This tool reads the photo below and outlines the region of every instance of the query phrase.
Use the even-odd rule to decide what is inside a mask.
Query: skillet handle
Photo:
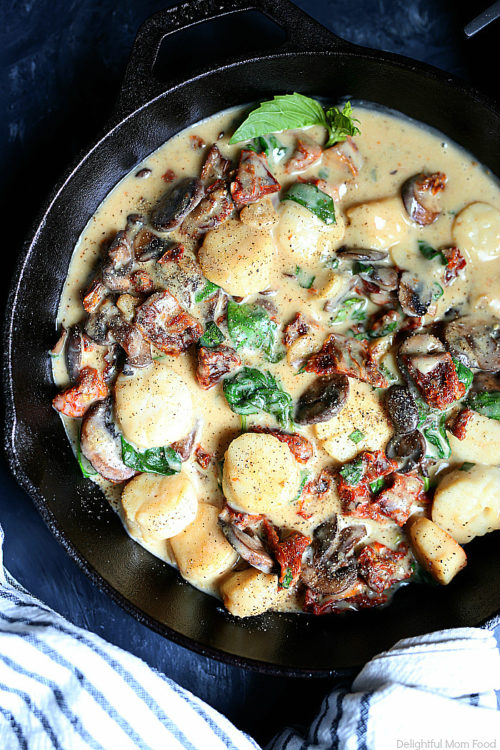
[[[288,0],[192,0],[179,5],[165,9],[153,15],[144,22],[138,31],[124,75],[117,108],[120,119],[124,117],[172,87],[173,82],[161,82],[153,77],[153,68],[162,42],[166,37],[204,22],[233,14],[253,10],[259,11],[280,26],[286,33],[286,41],[276,49],[268,51],[269,56],[277,52],[288,54],[304,51],[344,50],[352,49],[353,45],[339,38]],[[240,58],[232,58],[231,62],[237,62]],[[256,51],[255,56],[261,56]]]

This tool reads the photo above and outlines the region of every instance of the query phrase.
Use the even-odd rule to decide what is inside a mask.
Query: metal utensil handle
[[[123,116],[137,109],[144,104],[170,88],[169,83],[159,82],[153,75],[153,68],[162,42],[166,37],[204,22],[237,13],[253,10],[259,11],[276,23],[285,31],[287,37],[284,43],[278,47],[280,52],[298,52],[303,50],[346,49],[352,46],[335,35],[305,13],[288,0],[193,0],[170,8],[165,9],[153,15],[144,22],[138,31],[126,69],[118,103],[119,112]],[[232,58],[232,62],[236,62],[239,58]]]

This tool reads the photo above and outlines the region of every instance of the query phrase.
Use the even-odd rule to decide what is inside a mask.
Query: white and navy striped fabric
[[[255,741],[235,728],[225,717],[139,659],[73,625],[27,593],[3,568],[0,546],[0,750],[260,750]],[[405,747],[426,747],[417,740],[445,738],[468,740],[491,742],[500,737],[500,714],[496,709],[495,689],[500,688],[500,658],[493,635],[477,629],[457,629],[406,640],[368,662],[352,685],[337,689],[327,696],[315,721],[307,732],[287,728],[269,745],[268,750],[389,750]],[[399,744],[413,739],[414,744]],[[0,544],[4,539],[0,526]]]

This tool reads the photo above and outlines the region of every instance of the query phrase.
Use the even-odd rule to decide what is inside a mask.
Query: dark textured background
[[[0,185],[4,218],[2,228],[4,268],[0,279],[4,299],[11,269],[23,238],[46,193],[78,151],[102,128],[114,106],[123,69],[138,26],[150,13],[175,3],[149,0],[0,0],[0,87]],[[199,657],[149,631],[123,612],[88,581],[48,532],[29,499],[13,482],[2,458],[0,465],[0,521],[6,533],[5,562],[13,574],[32,592],[78,625],[84,626],[142,658],[228,715],[236,724],[263,742],[286,722],[308,722],[331,683],[327,680],[308,681],[265,677]],[[297,4],[343,38],[367,46],[388,50],[422,60],[472,81],[479,88],[498,98],[498,46],[500,27],[498,22],[472,40],[464,39],[463,26],[490,3],[453,0],[300,0]],[[201,28],[164,48],[157,73],[167,81],[169,69],[200,67],[203,61],[273,43],[279,38],[274,29],[251,18],[250,30],[241,35],[235,18]]]

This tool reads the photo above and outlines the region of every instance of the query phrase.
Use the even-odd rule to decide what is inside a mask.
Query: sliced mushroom
[[[336,255],[341,257],[341,259],[374,262],[385,260],[388,256],[388,252],[377,250],[344,246],[336,250]]]
[[[217,145],[213,144],[209,150],[202,168],[200,177],[206,188],[210,189],[211,186],[218,181],[226,177],[231,167],[231,161],[222,156],[222,155]]]
[[[66,345],[69,333],[69,330],[62,326],[60,335],[56,343],[50,351],[50,355],[55,358],[59,356],[64,350]]]
[[[83,365],[84,338],[84,334],[80,326],[76,325],[69,329],[65,352],[65,358],[68,375],[70,381],[75,382],[79,375]]]
[[[150,217],[150,221],[153,228],[163,232],[169,232],[179,227],[187,216],[198,204],[202,200],[204,193],[203,183],[200,179],[186,177],[165,193],[160,199],[157,205],[151,212]]]
[[[155,259],[159,259],[167,250],[172,243],[160,237],[147,229],[141,229],[134,238],[133,247],[135,257],[139,262],[144,262]]]
[[[432,302],[432,288],[409,271],[404,271],[400,280],[398,297],[402,308],[407,316],[420,317],[425,315],[428,311]]]
[[[182,462],[189,460],[193,450],[195,441],[199,432],[200,424],[198,421],[192,430],[190,431],[186,437],[171,444],[171,448],[179,454]]]
[[[186,219],[182,224],[181,229],[181,233],[193,238],[197,238],[208,231],[219,226],[228,219],[233,212],[234,208],[234,204],[226,185],[222,185],[211,192],[197,205],[195,209]]]
[[[136,323],[137,327],[144,338],[166,354],[177,356],[199,340],[203,333],[203,329],[198,320],[185,311],[174,296],[168,290],[151,295],[138,309],[136,315]]]
[[[417,428],[418,420],[418,410],[414,399],[410,391],[407,387],[400,385],[392,385],[386,393],[386,407],[391,421],[397,434],[405,434],[413,432]]]
[[[132,214],[127,217],[127,223],[125,229],[116,234],[107,252],[108,259],[102,268],[102,282],[110,291],[119,292],[127,292],[131,286],[130,275],[133,265],[133,252],[132,248],[134,237],[142,226],[144,221],[141,215],[136,214]]]
[[[404,182],[401,191],[401,196],[406,210],[409,216],[413,221],[422,226],[428,225],[434,222],[438,217],[440,213],[439,206],[439,193],[445,188],[447,179],[445,174],[439,173],[427,174],[421,173],[413,176]]]
[[[444,337],[448,347],[453,356],[469,367],[491,372],[500,371],[500,320],[490,318],[471,316],[466,316],[447,323],[444,327]]]
[[[398,464],[398,471],[402,473],[407,473],[419,466],[425,457],[426,449],[426,442],[419,430],[415,430],[406,434],[397,434],[393,436],[387,445],[386,450],[386,454],[388,458],[397,460]]]
[[[219,523],[226,538],[231,545],[240,556],[253,567],[266,573],[271,573],[275,566],[274,560],[267,552],[262,542],[256,533],[252,531],[251,526],[243,530],[225,520],[223,513],[219,517]]]
[[[342,593],[350,588],[357,582],[357,564],[353,556],[355,546],[366,534],[366,527],[362,525],[349,526],[339,531],[337,516],[332,520],[321,524],[315,531],[312,546],[312,560],[304,563],[301,572],[301,579],[304,584],[314,591],[326,595],[334,595]]]
[[[87,412],[83,420],[81,428],[80,443],[81,452],[90,462],[96,471],[104,478],[114,483],[120,483],[134,476],[136,472],[123,464],[122,457],[120,434],[113,421],[111,399],[107,398],[94,404]]]
[[[302,425],[313,424],[327,421],[340,412],[346,402],[349,391],[349,381],[346,375],[334,374],[326,378],[319,378],[312,383],[300,397],[297,404],[295,419],[297,423]]]
[[[396,290],[398,287],[399,279],[398,274],[395,268],[391,266],[371,266],[371,270],[368,272],[360,272],[359,276],[364,280],[375,285],[384,291],[388,292]]]
[[[110,299],[106,299],[96,312],[92,313],[88,318],[84,325],[85,333],[94,341],[99,344],[106,344],[113,343],[114,339],[111,330],[112,323],[120,318],[120,313],[117,307]]]

